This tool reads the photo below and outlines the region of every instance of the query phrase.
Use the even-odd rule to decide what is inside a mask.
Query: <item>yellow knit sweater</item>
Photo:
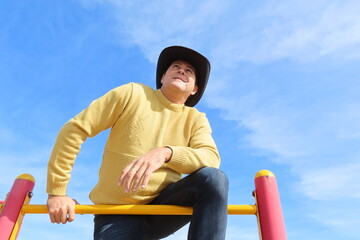
[[[114,89],[93,102],[84,110],[64,125],[59,133],[50,158],[48,166],[47,193],[55,195],[65,195],[72,167],[81,145],[88,137],[92,137],[104,130],[111,128],[110,133],[104,151],[98,182],[90,194],[91,201],[96,204],[145,204],[151,202],[168,185],[179,180],[182,174],[188,174],[206,166],[219,168],[220,160],[215,143],[211,135],[211,129],[205,114],[182,104],[175,104],[171,102],[162,94],[161,90],[155,90],[142,84],[130,83]],[[125,194],[122,188],[117,185],[122,169],[134,160],[153,149],[161,146],[168,146],[174,151],[171,160],[152,174],[148,185],[145,189]]]

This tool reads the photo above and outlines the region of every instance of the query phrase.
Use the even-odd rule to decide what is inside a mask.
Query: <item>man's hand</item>
[[[64,224],[67,222],[72,222],[75,218],[75,204],[79,204],[76,200],[71,198],[67,196],[63,196],[49,195],[48,198],[47,202],[47,206],[50,218],[51,223],[55,223],[59,224],[60,223]]]
[[[141,184],[141,189],[145,189],[149,181],[151,174],[156,170],[160,168],[163,164],[171,159],[172,153],[172,149],[167,147],[157,148],[152,150],[146,154],[135,160],[130,164],[126,167],[124,169],[119,179],[118,186],[124,186],[124,192],[127,193],[130,191],[136,192]]]

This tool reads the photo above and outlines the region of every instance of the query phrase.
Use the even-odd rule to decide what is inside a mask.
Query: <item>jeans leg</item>
[[[146,228],[143,221],[142,216],[136,215],[95,215],[94,222],[94,240],[148,240],[153,238],[148,237]]]
[[[182,227],[191,220],[188,236],[188,240],[221,240],[225,239],[225,235],[227,222],[227,208],[228,186],[228,180],[226,176],[221,170],[209,167],[205,167],[168,186],[151,204],[163,204],[187,206],[193,206],[194,210],[192,216],[144,216],[144,220],[149,232],[153,233],[153,236],[158,239],[166,237]]]

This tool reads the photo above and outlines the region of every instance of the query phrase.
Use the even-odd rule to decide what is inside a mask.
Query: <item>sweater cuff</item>
[[[48,183],[47,187],[47,191],[46,189],[47,194],[54,195],[62,196],[66,196],[67,188],[67,184],[54,184],[51,186],[50,187]]]
[[[174,169],[182,169],[186,164],[188,160],[188,156],[186,151],[184,151],[182,147],[172,146],[164,146],[172,149],[172,156],[169,162],[165,163],[170,167]]]

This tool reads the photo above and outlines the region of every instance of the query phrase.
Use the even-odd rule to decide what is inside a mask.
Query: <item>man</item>
[[[47,204],[51,222],[56,223],[72,222],[75,218],[74,207],[76,202],[65,194],[72,167],[81,145],[88,137],[92,137],[104,130],[111,128],[105,148],[98,182],[89,195],[93,204],[166,204],[188,206],[194,206],[193,216],[150,216],[128,215],[96,215],[94,219],[95,226],[94,239],[158,239],[166,237],[190,222],[188,239],[220,240],[225,238],[227,215],[227,203],[228,181],[226,175],[218,169],[220,162],[219,154],[211,134],[211,128],[205,115],[193,108],[201,98],[206,87],[210,71],[210,63],[203,55],[191,49],[178,46],[173,46],[164,49],[159,56],[156,77],[157,91],[141,84],[130,83],[114,89],[93,102],[84,110],[64,125],[57,138],[48,166],[47,192],[49,195]],[[181,174],[190,174],[183,178]]]

